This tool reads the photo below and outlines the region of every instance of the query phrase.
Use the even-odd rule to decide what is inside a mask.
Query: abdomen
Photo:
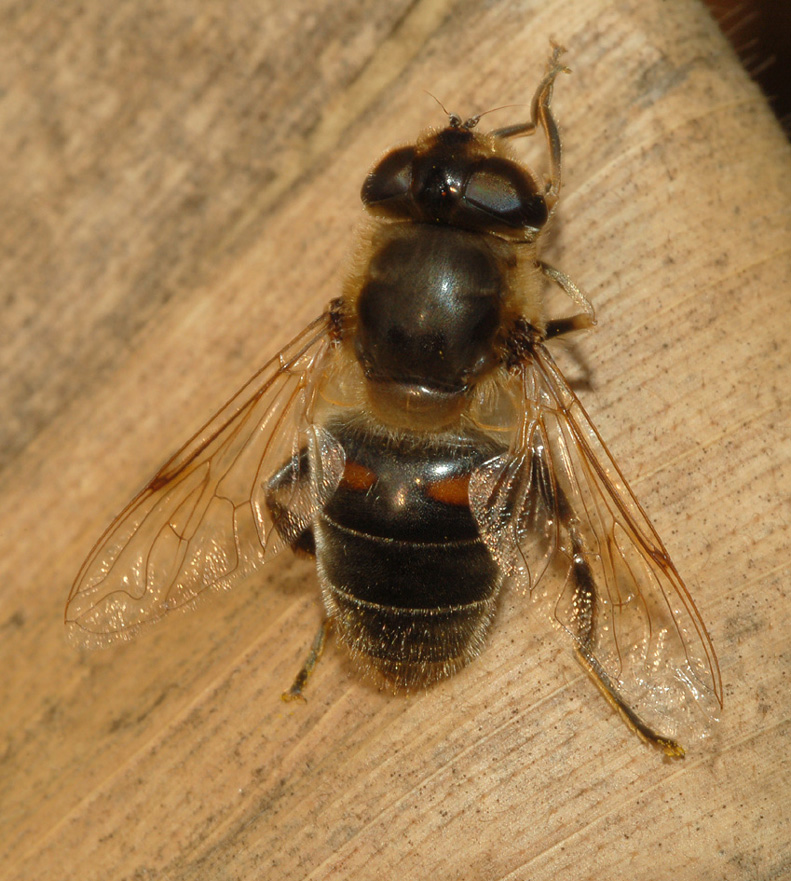
[[[487,459],[501,452],[491,439],[479,432],[437,434],[389,432],[359,415],[327,426],[346,451],[346,471],[336,492],[314,524],[317,563],[326,611],[335,620],[341,641],[347,646],[358,665],[380,675],[397,688],[418,687],[452,674],[478,654],[495,610],[502,575],[481,539],[468,502],[467,490],[470,474]]]

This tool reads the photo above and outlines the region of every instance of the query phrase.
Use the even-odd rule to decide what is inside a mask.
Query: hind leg
[[[570,558],[569,575],[571,593],[569,606],[571,613],[563,624],[574,636],[577,658],[610,704],[620,715],[630,729],[646,742],[660,749],[670,757],[679,758],[684,756],[684,749],[678,742],[653,729],[632,709],[620,693],[617,685],[601,666],[595,655],[597,627],[598,591],[592,568],[588,560],[589,552],[579,528],[579,522],[564,491],[558,484],[545,458],[536,454],[532,466],[538,470],[536,484],[545,508],[557,517],[558,523],[568,537],[569,545],[568,554]]]
[[[305,701],[303,691],[325,647],[327,636],[332,626],[332,618],[325,618],[315,636],[307,657],[302,667],[295,677],[294,681],[288,691],[284,692],[281,696],[284,701],[300,700]]]

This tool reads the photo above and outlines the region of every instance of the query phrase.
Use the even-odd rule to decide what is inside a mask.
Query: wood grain
[[[457,2],[152,3],[141,0],[50,4],[37,0],[0,9],[0,304],[0,707],[0,873],[4,879],[388,879],[393,876],[452,879],[779,879],[791,876],[790,654],[787,643],[791,479],[789,262],[791,156],[775,121],[706,13],[684,0]],[[528,619],[522,597],[508,595],[486,653],[453,680],[406,700],[377,692],[354,677],[340,651],[330,645],[303,706],[280,702],[321,617],[311,566],[281,558],[260,578],[126,644],[96,653],[75,651],[63,640],[62,610],[72,576],[108,520],[203,419],[338,292],[358,220],[361,176],[379,153],[441,119],[425,88],[462,114],[529,99],[547,57],[549,36],[566,45],[574,73],[557,84],[555,105],[565,134],[565,188],[547,257],[585,287],[596,304],[600,326],[559,358],[572,377],[587,364],[592,383],[582,398],[662,534],[701,609],[719,652],[727,700],[716,738],[667,764],[626,730],[543,622]]]

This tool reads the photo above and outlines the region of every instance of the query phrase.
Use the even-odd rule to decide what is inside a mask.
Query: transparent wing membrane
[[[343,453],[324,430],[312,423],[313,400],[332,351],[329,314],[318,318],[251,379],[161,470],[116,518],[94,548],[76,578],[67,603],[65,618],[70,637],[79,644],[94,648],[133,636],[141,625],[154,622],[173,609],[187,607],[208,590],[230,588],[287,544],[273,524],[266,498],[269,479],[280,469],[279,499],[304,526],[333,493],[343,471]],[[310,476],[305,472],[310,449],[318,465]]]
[[[536,344],[532,359],[521,366],[518,382],[525,415],[512,450],[487,462],[471,480],[471,505],[488,547],[508,575],[551,615],[574,642],[583,664],[610,696],[639,731],[640,724],[669,738],[702,736],[721,707],[722,687],[714,650],[699,613],[663,545],[581,405],[542,344]]]

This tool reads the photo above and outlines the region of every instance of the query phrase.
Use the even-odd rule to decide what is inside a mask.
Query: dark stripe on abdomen
[[[498,568],[480,538],[468,538],[457,541],[421,542],[388,538],[366,534],[339,525],[323,515],[315,526],[323,571],[331,585],[365,602],[410,609],[436,609],[478,602],[489,598],[498,586]]]

